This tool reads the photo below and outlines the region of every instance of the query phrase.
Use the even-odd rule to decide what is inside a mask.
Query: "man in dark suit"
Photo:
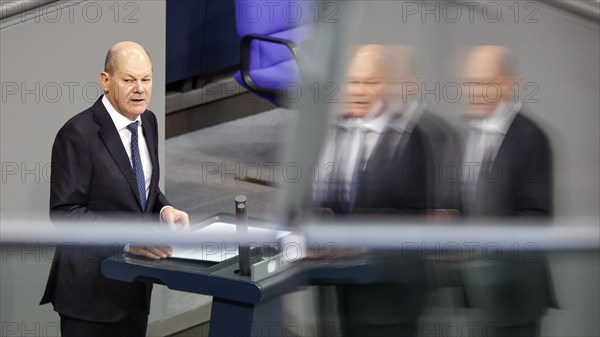
[[[346,98],[342,116],[333,129],[324,150],[320,167],[335,167],[334,174],[327,176],[328,180],[318,182],[315,187],[315,203],[322,208],[330,208],[336,215],[351,216],[362,215],[365,221],[370,216],[388,215],[423,216],[437,208],[456,208],[456,204],[446,197],[436,197],[437,192],[444,190],[435,183],[434,164],[443,165],[440,153],[448,153],[445,149],[450,142],[450,130],[444,130],[447,123],[426,111],[425,104],[419,101],[418,92],[405,93],[402,88],[418,85],[418,78],[414,73],[411,49],[404,46],[365,45],[358,48],[350,63],[347,75]],[[336,287],[344,336],[415,336],[417,320],[424,308],[428,283],[423,262],[419,257],[413,259],[401,258],[389,252],[369,252],[370,261],[381,269],[390,270],[389,278],[376,283],[343,285]]]
[[[481,46],[473,49],[467,58],[466,79],[470,86],[469,104],[467,112],[468,128],[465,141],[463,183],[463,213],[470,218],[493,217],[497,219],[514,217],[517,223],[536,218],[549,218],[552,213],[552,167],[550,146],[547,137],[537,124],[522,113],[522,106],[517,97],[513,97],[511,88],[518,80],[516,61],[508,49],[498,46]],[[498,327],[498,336],[534,336],[539,334],[539,323],[544,314],[545,308],[556,306],[545,259],[539,252],[530,260],[504,252],[500,259],[492,262],[479,258],[473,263],[465,263],[463,270],[463,279],[469,305],[483,310],[484,317]]]
[[[445,165],[452,161],[457,162],[458,140],[453,128],[442,118],[428,111],[425,103],[420,101],[419,90],[409,92],[406,88],[419,88],[421,81],[414,71],[411,48],[404,46],[365,45],[359,48],[350,63],[346,89],[347,97],[342,116],[332,130],[321,160],[321,165],[330,169],[320,177],[326,177],[315,185],[315,200],[318,206],[332,209],[335,214],[383,213],[390,214],[421,215],[440,209],[453,210],[459,207],[456,188],[440,177]]]
[[[420,188],[424,179],[406,179],[424,163],[423,137],[418,131],[412,135],[414,129],[413,116],[421,113],[416,109],[411,109],[401,118],[402,107],[390,99],[390,73],[387,68],[392,64],[390,49],[383,45],[364,45],[357,50],[349,65],[347,77],[346,97],[341,118],[336,123],[332,130],[321,161],[321,166],[333,164],[335,169],[333,173],[315,186],[315,201],[321,207],[332,209],[334,213],[340,215],[387,210],[391,212],[420,213],[425,209],[425,198],[423,194],[411,195],[408,190],[416,190],[424,193],[425,188]]]
[[[551,151],[547,137],[537,124],[521,112],[522,106],[517,97],[513,97],[511,88],[519,81],[514,58],[507,49],[497,46],[482,46],[474,49],[468,59],[466,70],[467,83],[471,85],[471,94],[467,112],[468,128],[466,137],[464,157],[466,168],[463,176],[464,190],[463,202],[465,207],[464,212],[470,216],[512,216],[531,215],[550,216],[552,207],[551,170]]]
[[[146,109],[150,101],[152,89],[152,65],[148,52],[135,42],[120,42],[113,46],[107,54],[104,71],[99,75],[104,94],[92,107],[78,114],[65,123],[56,136],[52,151],[50,205],[50,218],[55,223],[79,225],[86,222],[128,220],[140,222],[164,221],[173,229],[186,229],[189,225],[188,214],[172,207],[159,188],[158,127],[155,115]],[[126,283],[105,278],[99,269],[102,259],[125,249],[130,253],[153,259],[166,258],[170,253],[170,248],[132,245],[102,248],[99,256],[86,253],[86,244],[59,247],[55,254],[42,304],[52,302],[55,310],[61,315],[61,336],[145,336],[150,300],[151,286],[144,283]]]

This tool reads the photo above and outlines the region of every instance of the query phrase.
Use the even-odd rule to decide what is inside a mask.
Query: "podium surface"
[[[212,296],[211,318],[209,332],[209,336],[243,336],[254,337],[272,335],[273,322],[282,322],[279,299],[282,294],[296,290],[299,284],[293,274],[293,270],[283,270],[259,281],[254,281],[248,276],[240,276],[239,271],[238,255],[221,262],[179,259],[171,259],[153,260],[124,252],[104,260],[101,267],[104,275],[109,278],[126,282],[147,282],[165,285],[170,289]],[[220,213],[193,226],[193,231],[218,221],[235,222],[235,215]],[[258,225],[260,220],[250,219],[252,225]]]
[[[254,280],[248,276],[240,276],[239,270],[238,256],[219,262],[178,259],[153,260],[124,252],[103,260],[102,271],[106,277],[127,282],[148,282],[165,285],[169,289],[213,296],[209,336],[241,336],[246,337],[273,336],[274,332],[284,329],[280,297],[284,294],[293,292],[306,285],[366,284],[390,281],[419,282],[423,275],[414,271],[422,268],[421,262],[410,263],[387,258],[378,253],[342,254],[332,254],[323,258],[298,260],[260,280]],[[233,215],[221,214],[210,218],[193,227],[201,227],[213,221],[232,220]],[[293,335],[286,331],[286,335]]]

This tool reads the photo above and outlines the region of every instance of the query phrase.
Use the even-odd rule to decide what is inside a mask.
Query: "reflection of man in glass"
[[[395,87],[390,83],[402,74],[408,75],[410,71],[410,62],[398,62],[389,47],[380,45],[365,45],[358,48],[350,62],[347,74],[346,99],[342,107],[342,117],[337,122],[331,133],[320,163],[321,167],[333,165],[336,173],[327,180],[318,182],[315,191],[315,199],[317,206],[331,209],[337,214],[375,213],[420,214],[428,208],[425,181],[422,173],[427,157],[426,133],[414,128],[414,122],[419,112],[414,109],[410,111],[403,106],[399,100],[393,97]]]
[[[327,181],[318,181],[315,198],[319,206],[332,209],[336,214],[346,214],[355,211],[358,194],[359,180],[369,156],[392,115],[386,111],[387,105],[384,100],[386,85],[386,77],[383,61],[387,52],[384,46],[376,45],[366,45],[359,48],[355,53],[350,63],[347,79],[346,99],[341,116],[331,134],[320,166],[328,168],[334,168],[334,175],[329,175]]]
[[[428,208],[427,190],[424,177],[420,174],[424,169],[429,151],[426,133],[415,125],[422,111],[418,103],[404,104],[399,98],[398,81],[407,80],[412,74],[409,53],[402,53],[387,46],[377,45],[365,45],[358,48],[350,62],[347,74],[346,99],[342,107],[341,117],[332,130],[323,154],[321,165],[328,162],[335,164],[338,170],[334,179],[316,185],[315,202],[318,206],[332,209],[334,213],[343,215],[372,214],[423,214]],[[361,265],[387,271],[384,276],[367,282],[361,281],[361,268],[354,268],[357,279],[336,287],[339,300],[339,308],[344,336],[413,336],[416,330],[416,322],[423,309],[427,284],[423,264],[420,259],[400,259],[386,252],[369,252],[360,257],[371,263]]]
[[[469,119],[465,145],[464,165],[472,170],[463,172],[463,207],[465,215],[472,217],[520,217],[515,223],[522,223],[525,218],[551,216],[551,152],[547,137],[535,123],[521,112],[523,108],[517,98],[511,96],[511,87],[518,80],[515,59],[507,48],[496,46],[481,46],[473,49],[467,59],[465,72],[466,82],[470,95],[466,114]],[[539,253],[534,260],[525,261],[505,252],[500,260],[492,262],[482,260],[464,264],[463,275],[468,301],[471,306],[482,309],[487,318],[498,327],[499,336],[535,336],[539,334],[539,323],[546,307],[552,306],[554,301],[543,256]]]
[[[336,171],[332,175],[322,174],[327,180],[319,181],[315,187],[315,199],[317,206],[331,209],[335,214],[382,213],[390,214],[421,215],[433,210],[458,208],[455,188],[441,179],[436,179],[435,169],[440,170],[450,160],[456,161],[455,134],[447,122],[427,110],[427,105],[419,100],[420,78],[415,74],[411,47],[403,46],[364,45],[358,48],[350,62],[347,73],[347,84],[345,90],[345,102],[341,106],[341,117],[332,130],[319,165]]]
[[[469,87],[469,102],[467,112],[469,121],[464,160],[467,168],[463,175],[463,198],[465,214],[475,216],[479,215],[487,216],[551,215],[551,152],[547,137],[535,123],[521,112],[522,104],[511,95],[511,86],[517,83],[516,64],[507,48],[496,46],[483,46],[474,49],[469,56],[466,68],[466,82]]]
[[[358,49],[349,66],[347,75],[346,96],[347,94],[346,105],[343,114],[345,118],[366,118],[366,120],[374,119],[382,115],[385,111],[385,97],[387,76],[384,63],[388,53],[386,47],[379,45],[367,45]]]

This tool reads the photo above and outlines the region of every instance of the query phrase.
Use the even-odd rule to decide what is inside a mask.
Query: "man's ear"
[[[100,83],[103,89],[104,93],[107,93],[109,88],[109,84],[110,76],[108,73],[103,71],[103,72],[100,73]]]

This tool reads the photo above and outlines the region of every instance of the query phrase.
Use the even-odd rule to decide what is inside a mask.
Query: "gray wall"
[[[57,131],[69,118],[92,105],[101,92],[98,81],[108,47],[122,39],[137,41],[146,47],[151,55],[154,67],[154,86],[152,101],[149,108],[155,112],[160,126],[160,157],[164,158],[165,95],[164,90],[165,68],[165,0],[118,2],[111,1],[57,2],[0,21],[0,62],[1,84],[0,110],[2,178],[0,208],[2,218],[47,218],[49,190],[49,169],[51,146]],[[37,306],[45,285],[53,250],[39,246],[3,245],[1,267],[1,335],[22,335],[31,329],[34,336],[50,336],[56,333],[58,317],[49,305]],[[162,295],[165,288],[157,287],[151,321],[164,316]]]

